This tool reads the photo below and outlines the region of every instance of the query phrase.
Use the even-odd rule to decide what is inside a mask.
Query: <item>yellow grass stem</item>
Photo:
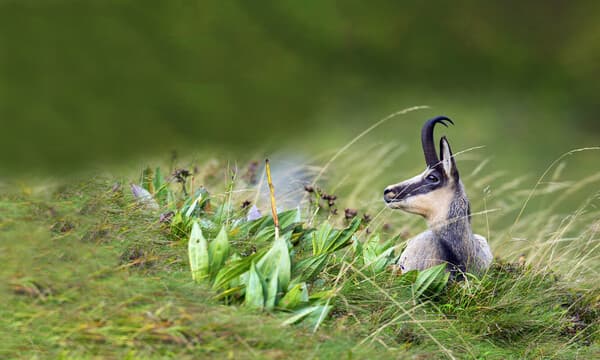
[[[275,227],[275,240],[277,240],[279,235],[279,222],[276,207],[276,203],[274,190],[274,186],[272,180],[270,168],[270,164],[269,159],[265,159],[266,168],[265,166],[267,177],[267,181],[269,186],[270,192],[271,209]]]

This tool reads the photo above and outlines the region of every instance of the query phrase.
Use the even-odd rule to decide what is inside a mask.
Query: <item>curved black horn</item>
[[[439,159],[437,155],[433,139],[433,134],[434,128],[436,123],[440,123],[445,126],[449,126],[444,122],[447,121],[454,125],[453,121],[447,117],[443,116],[439,116],[429,120],[423,125],[421,137],[423,150],[425,156],[425,160],[428,167],[433,167],[439,163]]]

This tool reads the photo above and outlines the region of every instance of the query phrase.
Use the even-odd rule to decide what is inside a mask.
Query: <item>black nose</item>
[[[394,201],[397,195],[393,188],[386,188],[384,191],[384,201],[388,203]]]

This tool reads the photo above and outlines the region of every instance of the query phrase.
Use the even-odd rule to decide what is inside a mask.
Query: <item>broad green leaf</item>
[[[281,215],[278,214],[280,227],[283,231],[287,230],[287,228],[294,224],[299,223],[301,222],[300,209],[298,206],[296,209],[286,211],[281,213]]]
[[[417,298],[423,295],[432,296],[436,295],[447,283],[450,274],[446,270],[446,264],[441,264],[419,272],[417,276],[415,283],[413,284],[414,294]]]
[[[205,278],[209,275],[209,255],[207,243],[197,222],[193,221],[192,229],[188,244],[188,251],[191,271],[193,280],[198,281]]]
[[[241,290],[245,287],[241,286],[234,286],[236,287],[232,287],[214,296],[213,299],[218,300],[222,299],[230,295],[234,294],[239,291],[243,291]]]
[[[255,234],[258,230],[258,229],[262,227],[262,224],[268,220],[268,217],[264,216],[254,220],[246,221],[242,223],[239,225],[239,229],[240,233],[246,235]]]
[[[304,304],[308,304],[309,300],[308,290],[305,282],[301,282],[303,283],[296,284],[290,289],[287,292],[279,302],[278,306],[281,308],[290,309],[290,310],[295,309]]]
[[[319,255],[313,256],[300,260],[295,266],[294,273],[296,278],[294,282],[311,281],[319,274],[326,264],[330,254],[325,253]]]
[[[210,219],[205,217],[201,217],[198,221],[203,231],[209,238],[213,237],[213,238],[217,236],[219,231],[220,231],[220,228],[217,223],[216,223]]]
[[[179,227],[183,222],[183,218],[181,212],[177,211],[173,217],[171,221],[171,226],[174,227]]]
[[[308,307],[302,308],[293,313],[293,315],[291,316],[282,323],[283,326],[287,326],[295,323],[301,320],[309,315],[314,312],[319,310],[322,306],[310,306]]]
[[[389,241],[385,243],[380,243],[380,238],[378,234],[371,235],[365,244],[364,244],[362,253],[364,265],[368,267],[373,273],[378,273],[382,271],[393,261],[394,253],[393,244]]]
[[[199,195],[199,196],[195,198],[186,211],[185,214],[186,217],[191,217],[191,216],[198,205],[198,204],[202,199],[202,194]]]
[[[316,331],[322,322],[328,315],[332,307],[329,305],[314,305],[316,306],[311,306],[300,309],[293,313],[293,315],[283,322],[282,325],[285,326],[293,324],[298,322],[306,318],[310,321],[310,325],[313,327],[313,331]]]
[[[257,262],[257,267],[262,274],[272,274],[276,268],[277,270],[279,285],[279,289],[286,290],[290,280],[291,274],[291,264],[288,246],[287,245],[287,239],[292,233],[287,233],[277,239],[276,239],[269,251]]]
[[[259,259],[266,253],[266,249],[262,249],[255,253],[246,257],[231,262],[220,269],[215,278],[213,285],[213,289],[216,290],[227,289],[232,281],[248,271],[252,262],[255,262]]]
[[[321,255],[329,244],[330,236],[334,230],[332,226],[330,225],[328,221],[324,221],[318,229],[317,231],[312,233],[312,237],[313,255]]]
[[[352,237],[357,230],[361,223],[361,218],[354,218],[347,228],[340,230],[333,229],[331,225],[327,221],[323,222],[317,230],[311,234],[312,236],[313,255],[320,255],[326,253],[332,253],[345,247],[352,243]]]
[[[334,297],[335,295],[335,290],[333,289],[328,289],[330,290],[325,290],[312,293],[309,298],[312,303],[316,300],[328,300]]]
[[[220,224],[225,222],[228,218],[230,213],[233,211],[232,207],[230,203],[225,202],[215,208],[213,218],[216,222]]]
[[[252,262],[248,275],[247,285],[245,293],[245,302],[246,306],[257,309],[263,309],[265,302],[264,289],[264,285],[263,280],[259,272],[258,272],[254,262]]]
[[[371,270],[376,273],[384,271],[388,266],[392,264],[395,257],[394,249],[393,247],[389,247],[379,254],[377,256],[371,264]]]
[[[190,217],[199,212],[206,205],[209,200],[209,193],[203,188],[199,188],[193,194],[186,198],[183,204],[180,209],[185,216]]]
[[[280,228],[283,232],[290,226],[294,224],[294,222],[298,217],[298,209],[294,209],[285,211],[281,212],[278,212],[278,215]],[[256,230],[260,230],[266,227],[274,226],[274,222],[272,216],[266,216],[262,217],[267,219],[260,224],[260,227]]]
[[[273,240],[275,235],[275,228],[276,227],[272,226],[271,227],[267,227],[260,230],[254,235],[254,242],[259,244],[269,242]]]
[[[329,305],[329,299],[326,304],[319,307],[308,316],[307,320],[313,328],[312,332],[316,332],[322,323],[328,315],[333,307]]]
[[[300,223],[302,222],[301,211],[299,204],[296,208],[296,215],[294,219],[293,218],[293,223]]]
[[[272,216],[266,215],[256,219],[244,222],[238,226],[240,233],[246,236],[253,235],[259,233],[263,234],[264,237],[266,233],[271,234],[271,239],[274,235],[274,224]],[[287,232],[292,225],[296,225],[300,219],[300,213],[298,209],[294,209],[278,213],[280,228],[282,233]]]
[[[399,279],[399,283],[403,285],[410,285],[415,283],[419,272],[418,270],[411,270],[406,272],[402,273]]]
[[[343,248],[351,244],[352,237],[359,227],[361,223],[361,219],[357,217],[352,220],[348,227],[341,231],[337,231],[333,239],[329,239],[325,251],[330,252],[334,252]]]
[[[267,310],[272,310],[275,306],[277,299],[278,291],[279,293],[278,286],[278,268],[276,267],[270,275],[267,283],[266,296],[265,306]]]
[[[211,241],[208,248],[210,263],[210,273],[212,277],[215,277],[218,272],[220,271],[228,257],[230,248],[229,242],[225,225],[223,225],[219,233],[215,239]]]

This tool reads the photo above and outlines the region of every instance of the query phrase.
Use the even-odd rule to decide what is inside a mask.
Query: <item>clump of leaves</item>
[[[295,221],[298,214],[282,213],[280,224],[288,230],[281,236],[275,236],[274,225],[270,225],[267,219],[260,219],[238,225],[237,233],[242,228],[256,238],[267,237],[270,245],[246,256],[230,250],[224,224],[222,229],[214,240],[206,240],[202,234],[201,227],[196,219],[193,224],[188,246],[192,276],[197,281],[208,282],[217,293],[216,297],[223,299],[229,303],[239,303],[255,309],[271,311],[278,310],[295,312],[284,324],[306,321],[317,328],[326,317],[332,307],[327,304],[332,292],[322,291],[309,296],[310,282],[316,278],[322,268],[327,265],[330,255],[351,244],[352,235],[359,229],[360,219],[355,220],[347,229],[339,230],[324,226],[320,230],[312,233],[313,247],[312,254],[303,258],[298,258],[300,252],[292,252],[293,246],[291,240],[296,230]],[[309,237],[305,232],[303,238]]]
[[[209,284],[215,292],[215,297],[229,304],[240,304],[257,310],[293,312],[284,324],[300,322],[308,323],[316,330],[332,309],[331,301],[335,293],[332,283],[319,279],[324,270],[335,266],[339,258],[333,255],[354,244],[350,254],[359,259],[370,274],[381,274],[394,260],[394,238],[382,243],[380,234],[372,234],[362,243],[356,235],[363,221],[359,216],[350,218],[347,227],[337,230],[326,219],[317,228],[308,228],[301,218],[299,208],[276,213],[272,203],[273,216],[262,216],[253,208],[245,210],[253,216],[247,216],[239,210],[234,211],[229,198],[213,207],[210,200],[210,195],[203,187],[188,195],[175,193],[179,188],[175,185],[171,190],[158,168],[153,171],[146,169],[142,177],[143,200],[147,202],[151,200],[159,206],[168,210],[168,216],[163,216],[175,238],[187,238],[190,269],[193,281]],[[426,299],[439,293],[449,279],[444,268],[440,266],[418,273],[404,274],[405,283],[412,286],[414,297]]]
[[[362,260],[365,267],[373,274],[379,273],[385,270],[388,266],[392,264],[395,258],[394,253],[394,245],[397,240],[397,237],[392,238],[384,242],[381,241],[381,235],[378,233],[374,233],[363,243],[355,242],[355,251],[357,256],[362,256]]]
[[[448,282],[450,273],[446,271],[446,264],[441,264],[436,266],[426,269],[417,273],[416,279],[413,285],[413,293],[416,298],[425,297],[432,297],[438,295],[445,287]]]
[[[172,177],[166,182],[159,168],[153,169],[147,168],[142,173],[140,185],[132,185],[132,192],[139,202],[154,210],[165,209],[158,220],[168,226],[173,238],[188,238],[188,255],[192,279],[197,282],[208,283],[216,293],[215,297],[229,304],[241,304],[258,310],[294,312],[285,324],[304,321],[314,325],[315,331],[331,310],[329,302],[333,292],[325,290],[309,295],[309,289],[314,287],[312,283],[331,259],[332,254],[350,245],[353,236],[360,227],[360,219],[354,219],[346,229],[335,229],[326,221],[317,229],[308,229],[301,219],[299,208],[276,214],[273,206],[274,216],[261,216],[257,209],[250,208],[248,216],[232,210],[230,198],[213,208],[210,201],[210,195],[203,187],[189,194],[185,186],[180,187],[176,184],[185,184],[188,176]],[[230,183],[229,194],[234,186]],[[308,251],[301,250],[308,247]]]
[[[354,219],[347,228],[340,230],[334,229],[327,221],[323,222],[319,228],[310,234],[310,238],[312,246],[312,256],[307,257],[298,262],[294,272],[297,278],[306,281],[314,280],[328,262],[332,254],[348,246],[352,243],[352,237],[358,229],[361,223],[361,219]]]

